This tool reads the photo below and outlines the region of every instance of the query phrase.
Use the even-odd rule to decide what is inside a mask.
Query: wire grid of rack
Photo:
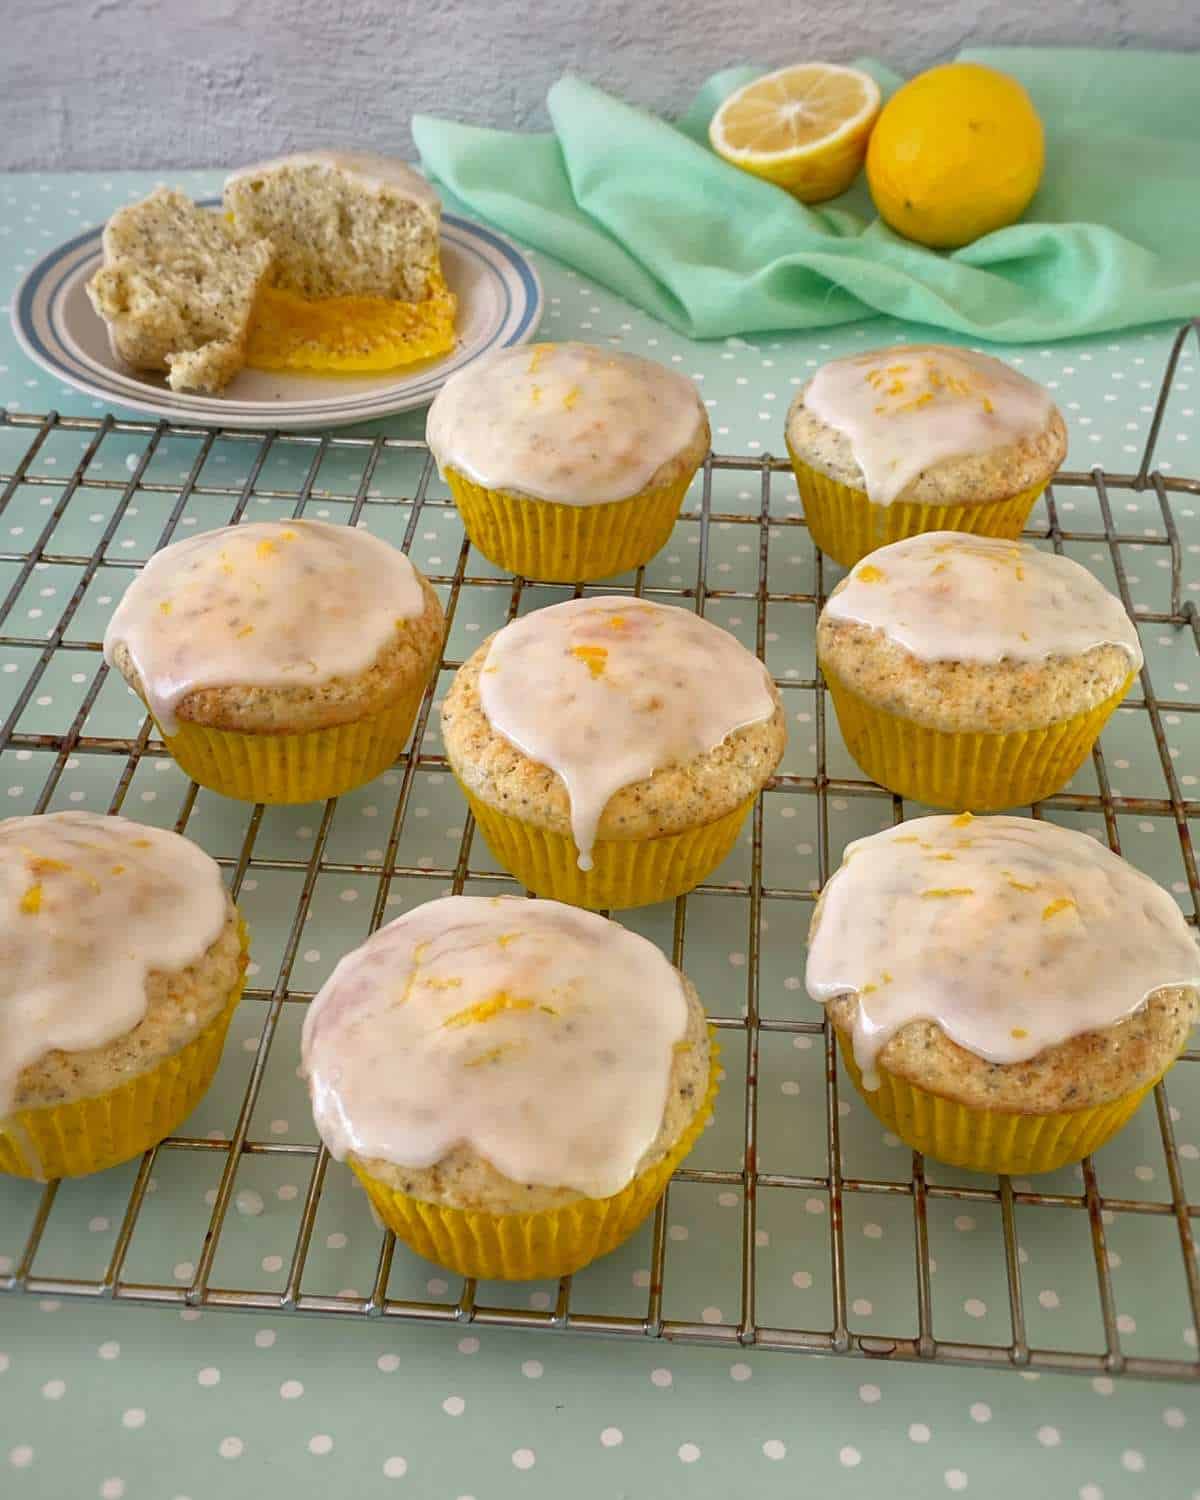
[[[262,1006],[263,1020],[233,1126],[217,1137],[181,1134],[146,1155],[136,1170],[104,1272],[89,1279],[41,1273],[37,1263],[60,1185],[42,1188],[27,1237],[0,1289],[173,1305],[512,1326],[882,1358],[1200,1379],[1200,1359],[1135,1355],[1124,1350],[1105,1233],[1113,1212],[1166,1217],[1177,1231],[1188,1319],[1200,1329],[1200,1287],[1194,1227],[1200,1202],[1189,1201],[1165,1083],[1154,1089],[1153,1103],[1169,1187],[1169,1201],[1105,1196],[1092,1160],[1083,1162],[1079,1191],[1045,1191],[1001,1177],[991,1186],[933,1181],[920,1155],[912,1154],[910,1174],[897,1181],[851,1175],[843,1171],[839,1071],[833,1037],[822,1021],[762,1014],[759,963],[764,903],[810,904],[830,871],[830,799],[881,799],[896,822],[906,815],[902,801],[866,780],[828,774],[826,695],[814,667],[812,676],[775,677],[783,693],[811,692],[815,708],[816,765],[812,775],[780,773],[769,790],[813,802],[818,879],[807,889],[764,880],[762,797],[753,811],[749,881],[710,881],[697,894],[744,902],[749,941],[741,1006],[710,996],[713,1025],[745,1039],[741,1100],[723,1102],[741,1113],[740,1161],[723,1170],[683,1166],[671,1185],[697,1183],[738,1189],[737,1318],[718,1321],[666,1317],[668,1198],[653,1217],[644,1310],[632,1316],[579,1310],[567,1278],[546,1307],[519,1307],[503,1295],[491,1301],[469,1280],[448,1303],[389,1295],[396,1241],[381,1231],[372,1287],[366,1295],[305,1290],[305,1273],[330,1163],[320,1146],[259,1138],[251,1126],[283,1007],[312,997],[295,979],[297,952],[319,878],[330,871],[367,877],[375,884],[369,930],[381,925],[397,881],[427,882],[429,893],[508,878],[477,863],[473,821],[467,817],[452,861],[404,865],[398,857],[416,773],[447,767],[427,745],[434,688],[422,703],[381,860],[338,861],[327,850],[336,801],[325,804],[305,859],[270,858],[255,851],[265,809],[248,808],[238,853],[221,858],[236,899],[250,870],[288,870],[300,881],[273,985],[247,988],[245,1002]],[[108,670],[100,663],[65,733],[26,733],[20,723],[50,663],[61,651],[96,656],[99,640],[69,638],[69,628],[100,565],[134,568],[138,563],[111,554],[110,546],[135,495],[163,493],[170,508],[155,546],[171,541],[186,507],[199,500],[224,509],[215,524],[240,521],[253,497],[279,501],[298,517],[317,499],[343,502],[351,525],[380,506],[411,506],[402,544],[410,548],[422,516],[451,504],[429,493],[434,468],[422,444],[403,439],[230,432],[113,419],[62,418],[0,413],[0,429],[29,429],[29,442],[11,472],[0,474],[0,516],[23,485],[50,487],[55,498],[39,534],[23,550],[0,553],[15,570],[0,612],[1,627],[39,563],[80,569],[73,595],[47,635],[0,633],[0,644],[37,653],[0,730],[0,750],[39,751],[53,757],[33,810],[44,812],[73,756],[115,757],[122,765],[108,810],[121,811],[140,762],[166,754],[146,718],[132,738],[85,732]],[[1183,550],[1172,509],[1174,497],[1200,496],[1200,480],[1165,476],[1154,468],[1155,446],[1188,327],[1174,343],[1139,469],[1133,473],[1063,471],[1045,498],[1046,525],[1026,534],[1051,544],[1090,543],[1106,547],[1124,604],[1135,611],[1121,549],[1125,544],[1164,550],[1171,570],[1168,608],[1138,611],[1138,621],[1182,631],[1200,655],[1200,619],[1194,602],[1184,599]],[[700,527],[694,581],[647,590],[703,612],[722,599],[753,607],[755,646],[765,661],[768,611],[776,602],[820,607],[826,592],[826,567],[816,554],[813,592],[782,593],[767,587],[770,538],[804,530],[800,513],[774,505],[773,479],[788,467],[777,459],[712,455],[702,469],[697,507],[682,516]],[[942,1201],[998,1209],[1007,1295],[1008,1337],[988,1342],[935,1337],[930,1207]],[[1086,1217],[1091,1254],[1078,1273],[1094,1279],[1099,1311],[1098,1346],[1091,1351],[1037,1347],[1029,1337],[1016,1211],[1030,1208]],[[812,1328],[759,1315],[759,1203],[766,1190],[818,1190],[828,1201],[832,1321]],[[216,1285],[214,1267],[241,1162],[256,1156],[293,1158],[309,1174],[282,1290]],[[844,1218],[849,1202],[883,1197],[909,1204],[915,1268],[915,1334],[888,1335],[851,1328]],[[822,1049],[826,1172],[808,1175],[761,1169],[759,1047],[780,1032]],[[213,1153],[222,1166],[205,1232],[184,1284],[128,1278],[126,1256],[154,1179],[184,1153]],[[1120,850],[1119,815],[1165,818],[1177,832],[1193,925],[1200,916],[1200,883],[1188,827],[1200,804],[1184,797],[1164,728],[1164,716],[1200,713],[1200,704],[1160,697],[1146,668],[1130,708],[1148,717],[1167,795],[1139,798],[1114,792],[1103,750],[1093,752],[1097,793],[1065,792],[1032,810],[1037,817],[1055,809],[1099,814],[1111,847]],[[58,520],[83,482],[116,492],[115,505],[93,552],[64,554],[51,547]],[[466,590],[505,590],[508,618],[546,585],[473,571],[469,543],[462,541],[453,570],[431,575],[445,595],[449,631]],[[710,536],[717,525],[744,528],[755,540],[756,586],[748,589],[715,589],[708,583]],[[1162,525],[1151,534],[1124,535],[1114,520],[1113,495],[1124,490],[1154,495]],[[420,474],[411,495],[382,495],[371,484],[381,459],[389,450],[417,454]],[[116,432],[141,442],[127,480],[95,478],[88,469],[104,439]],[[145,478],[157,448],[170,436],[194,441],[195,457],[181,485]],[[324,458],[337,449],[362,455],[361,477],[353,493],[328,492],[315,484]],[[759,487],[754,514],[714,510],[714,475],[751,475]],[[242,444],[249,458],[244,480],[234,485],[209,484],[205,464],[218,440]],[[69,476],[39,470],[39,455],[52,433],[77,432],[87,446]],[[293,490],[261,485],[265,462],[281,444],[308,460],[304,480]],[[1058,493],[1088,491],[1099,508],[1101,531],[1063,528]],[[682,961],[691,898],[675,902],[670,948],[676,964]],[[199,789],[190,785],[174,827],[187,833]],[[604,591],[641,593],[648,586],[642,573]],[[1180,1067],[1200,1064],[1200,1051],[1189,1050]]]

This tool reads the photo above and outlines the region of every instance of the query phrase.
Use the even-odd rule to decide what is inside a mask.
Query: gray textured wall
[[[547,86],[566,68],[659,111],[676,109],[710,72],[737,61],[780,64],[803,55],[837,60],[868,52],[910,70],[951,55],[962,45],[1044,43],[1184,47],[1200,45],[1200,0],[925,0],[812,0],[784,5],[772,0],[419,0],[0,0],[0,168],[155,167],[231,164],[288,147],[350,143],[410,155],[407,119],[417,109],[518,129],[545,124],[543,101]]]

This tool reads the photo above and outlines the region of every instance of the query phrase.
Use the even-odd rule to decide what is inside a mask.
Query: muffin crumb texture
[[[168,385],[176,391],[220,392],[244,366],[248,332],[257,296],[273,265],[273,246],[261,236],[238,240],[217,214],[199,207],[178,191],[159,186],[147,199],[120,209],[108,222],[103,233],[103,265],[86,287],[95,310],[107,324],[113,352],[134,369],[167,373]]]

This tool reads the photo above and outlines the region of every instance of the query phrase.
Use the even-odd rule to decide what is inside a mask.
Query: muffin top
[[[1162,988],[1200,986],[1200,951],[1174,899],[1153,881],[1089,836],[1051,823],[1007,816],[979,818],[966,814],[916,819],[851,843],[820,899],[810,932],[806,982],[811,997],[825,1004],[848,994],[858,997],[853,1027],[854,1053],[868,1087],[878,1087],[875,1062],[890,1040],[912,1022],[933,1021],[958,1046],[995,1064],[1019,1064],[1073,1037],[1120,1023]]]
[[[403,552],[360,529],[314,521],[245,523],[191,537],[157,552],[130,585],[111,617],[103,642],[106,661],[131,662],[153,715],[166,734],[176,733],[180,702],[198,690],[236,686],[309,690],[342,676],[366,671],[394,639],[398,627],[423,615],[428,605],[422,579]]]
[[[572,831],[581,870],[592,868],[592,849],[601,815],[613,793],[667,766],[685,763],[712,750],[740,728],[771,719],[777,709],[766,667],[731,635],[689,611],[625,596],[575,599],[531,613],[510,623],[492,638],[478,681],[481,708],[492,727],[531,759],[551,768],[563,779],[570,801]]]
[[[1003,660],[1040,661],[1052,656],[1077,656],[1103,644],[1121,647],[1132,671],[1140,668],[1143,659],[1137,629],[1120,602],[1087,569],[1069,558],[1019,542],[951,532],[930,532],[896,542],[871,553],[837,586],[823,610],[824,621],[853,623],[875,629],[920,660],[992,663]]]
[[[181,970],[201,959],[224,932],[231,910],[216,862],[185,837],[124,819],[83,812],[67,812],[0,821],[0,1118],[10,1110],[21,1071],[56,1049],[76,1053],[112,1042],[139,1024],[145,1015],[150,974]]]
[[[426,437],[442,475],[450,467],[480,486],[581,507],[628,499],[646,488],[690,473],[705,455],[709,431],[706,413],[694,384],[687,377],[649,360],[580,343],[545,344],[504,349],[459,371],[448,379],[429,410]]]
[[[226,177],[227,187],[249,180],[295,173],[309,168],[348,177],[364,192],[402,197],[440,213],[440,199],[429,181],[404,161],[372,153],[358,153],[333,150],[313,150],[262,161],[236,169]]]
[[[963,349],[934,345],[903,345],[827,362],[797,395],[788,414],[787,433],[794,452],[831,477],[865,489],[872,503],[888,505],[902,497],[931,504],[1002,498],[1044,480],[1059,465],[1067,447],[1064,424],[1048,392],[998,359]],[[935,477],[940,466],[969,458],[974,467],[956,473],[951,493],[943,494]]]
[[[417,907],[382,929],[341,961],[310,1006],[303,1028],[302,1055],[318,1131],[335,1158],[375,1159],[413,1169],[429,1168],[464,1144],[514,1183],[566,1188],[593,1197],[607,1197],[625,1188],[661,1129],[676,1048],[688,1033],[689,1007],[683,979],[653,944],[606,919],[553,901],[451,896]]]

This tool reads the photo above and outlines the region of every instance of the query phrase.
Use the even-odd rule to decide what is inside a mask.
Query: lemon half
[[[847,189],[862,166],[871,130],[882,104],[878,86],[867,73],[841,65],[813,61],[780,69],[739,89],[719,107],[708,129],[712,148],[726,161],[786,189],[803,202],[820,202],[837,196]]]

